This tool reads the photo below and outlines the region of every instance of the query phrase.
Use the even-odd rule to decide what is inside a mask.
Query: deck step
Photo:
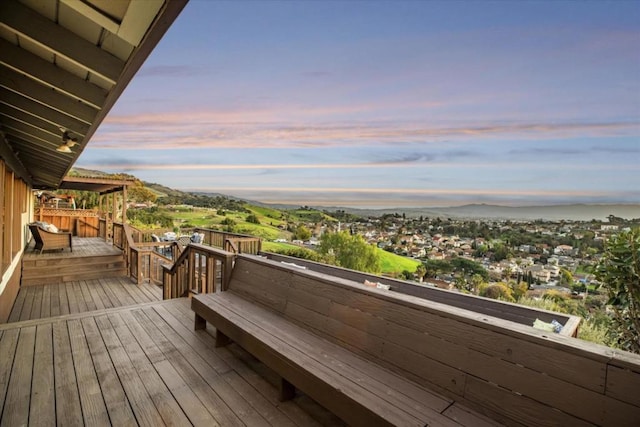
[[[63,254],[61,253],[59,257],[50,257],[23,259],[22,265],[24,270],[43,268],[62,267],[75,267],[81,265],[89,265],[105,263],[113,263],[123,261],[124,259],[122,254],[85,256],[75,256],[72,254]]]
[[[113,254],[82,256],[77,256],[67,253],[62,253],[58,255],[23,259],[21,286],[62,283],[72,281],[87,280],[110,277],[118,277],[127,275],[124,257],[120,254]]]

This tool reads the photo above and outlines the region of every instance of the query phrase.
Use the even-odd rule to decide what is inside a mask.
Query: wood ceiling
[[[19,175],[36,188],[57,188],[119,96],[163,35],[189,0],[1,0],[0,5],[0,156]],[[55,150],[63,143],[62,136],[65,131],[79,142],[67,154]]]

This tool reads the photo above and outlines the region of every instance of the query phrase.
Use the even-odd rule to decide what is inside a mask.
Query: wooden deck
[[[216,349],[212,329],[193,331],[193,313],[186,298],[166,301],[73,314],[52,318],[0,325],[0,425],[115,425],[294,426],[343,425],[338,419],[304,396],[298,396],[292,401],[280,402],[272,373],[236,345]]]
[[[80,313],[102,309],[148,303],[162,300],[162,289],[155,285],[149,284],[135,285],[126,277],[74,281],[57,284],[34,285],[21,287],[10,315],[8,322],[14,322],[51,317],[62,315]]]

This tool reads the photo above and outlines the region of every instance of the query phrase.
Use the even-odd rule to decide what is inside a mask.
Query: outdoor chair
[[[29,224],[29,228],[35,241],[35,246],[34,251],[40,250],[40,254],[45,250],[65,249],[69,248],[72,253],[72,234],[69,232],[53,232],[46,230],[37,224]]]

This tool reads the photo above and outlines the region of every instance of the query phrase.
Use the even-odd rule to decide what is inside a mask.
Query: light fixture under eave
[[[63,143],[56,149],[56,151],[64,153],[72,153],[71,149],[70,148],[67,144]]]

